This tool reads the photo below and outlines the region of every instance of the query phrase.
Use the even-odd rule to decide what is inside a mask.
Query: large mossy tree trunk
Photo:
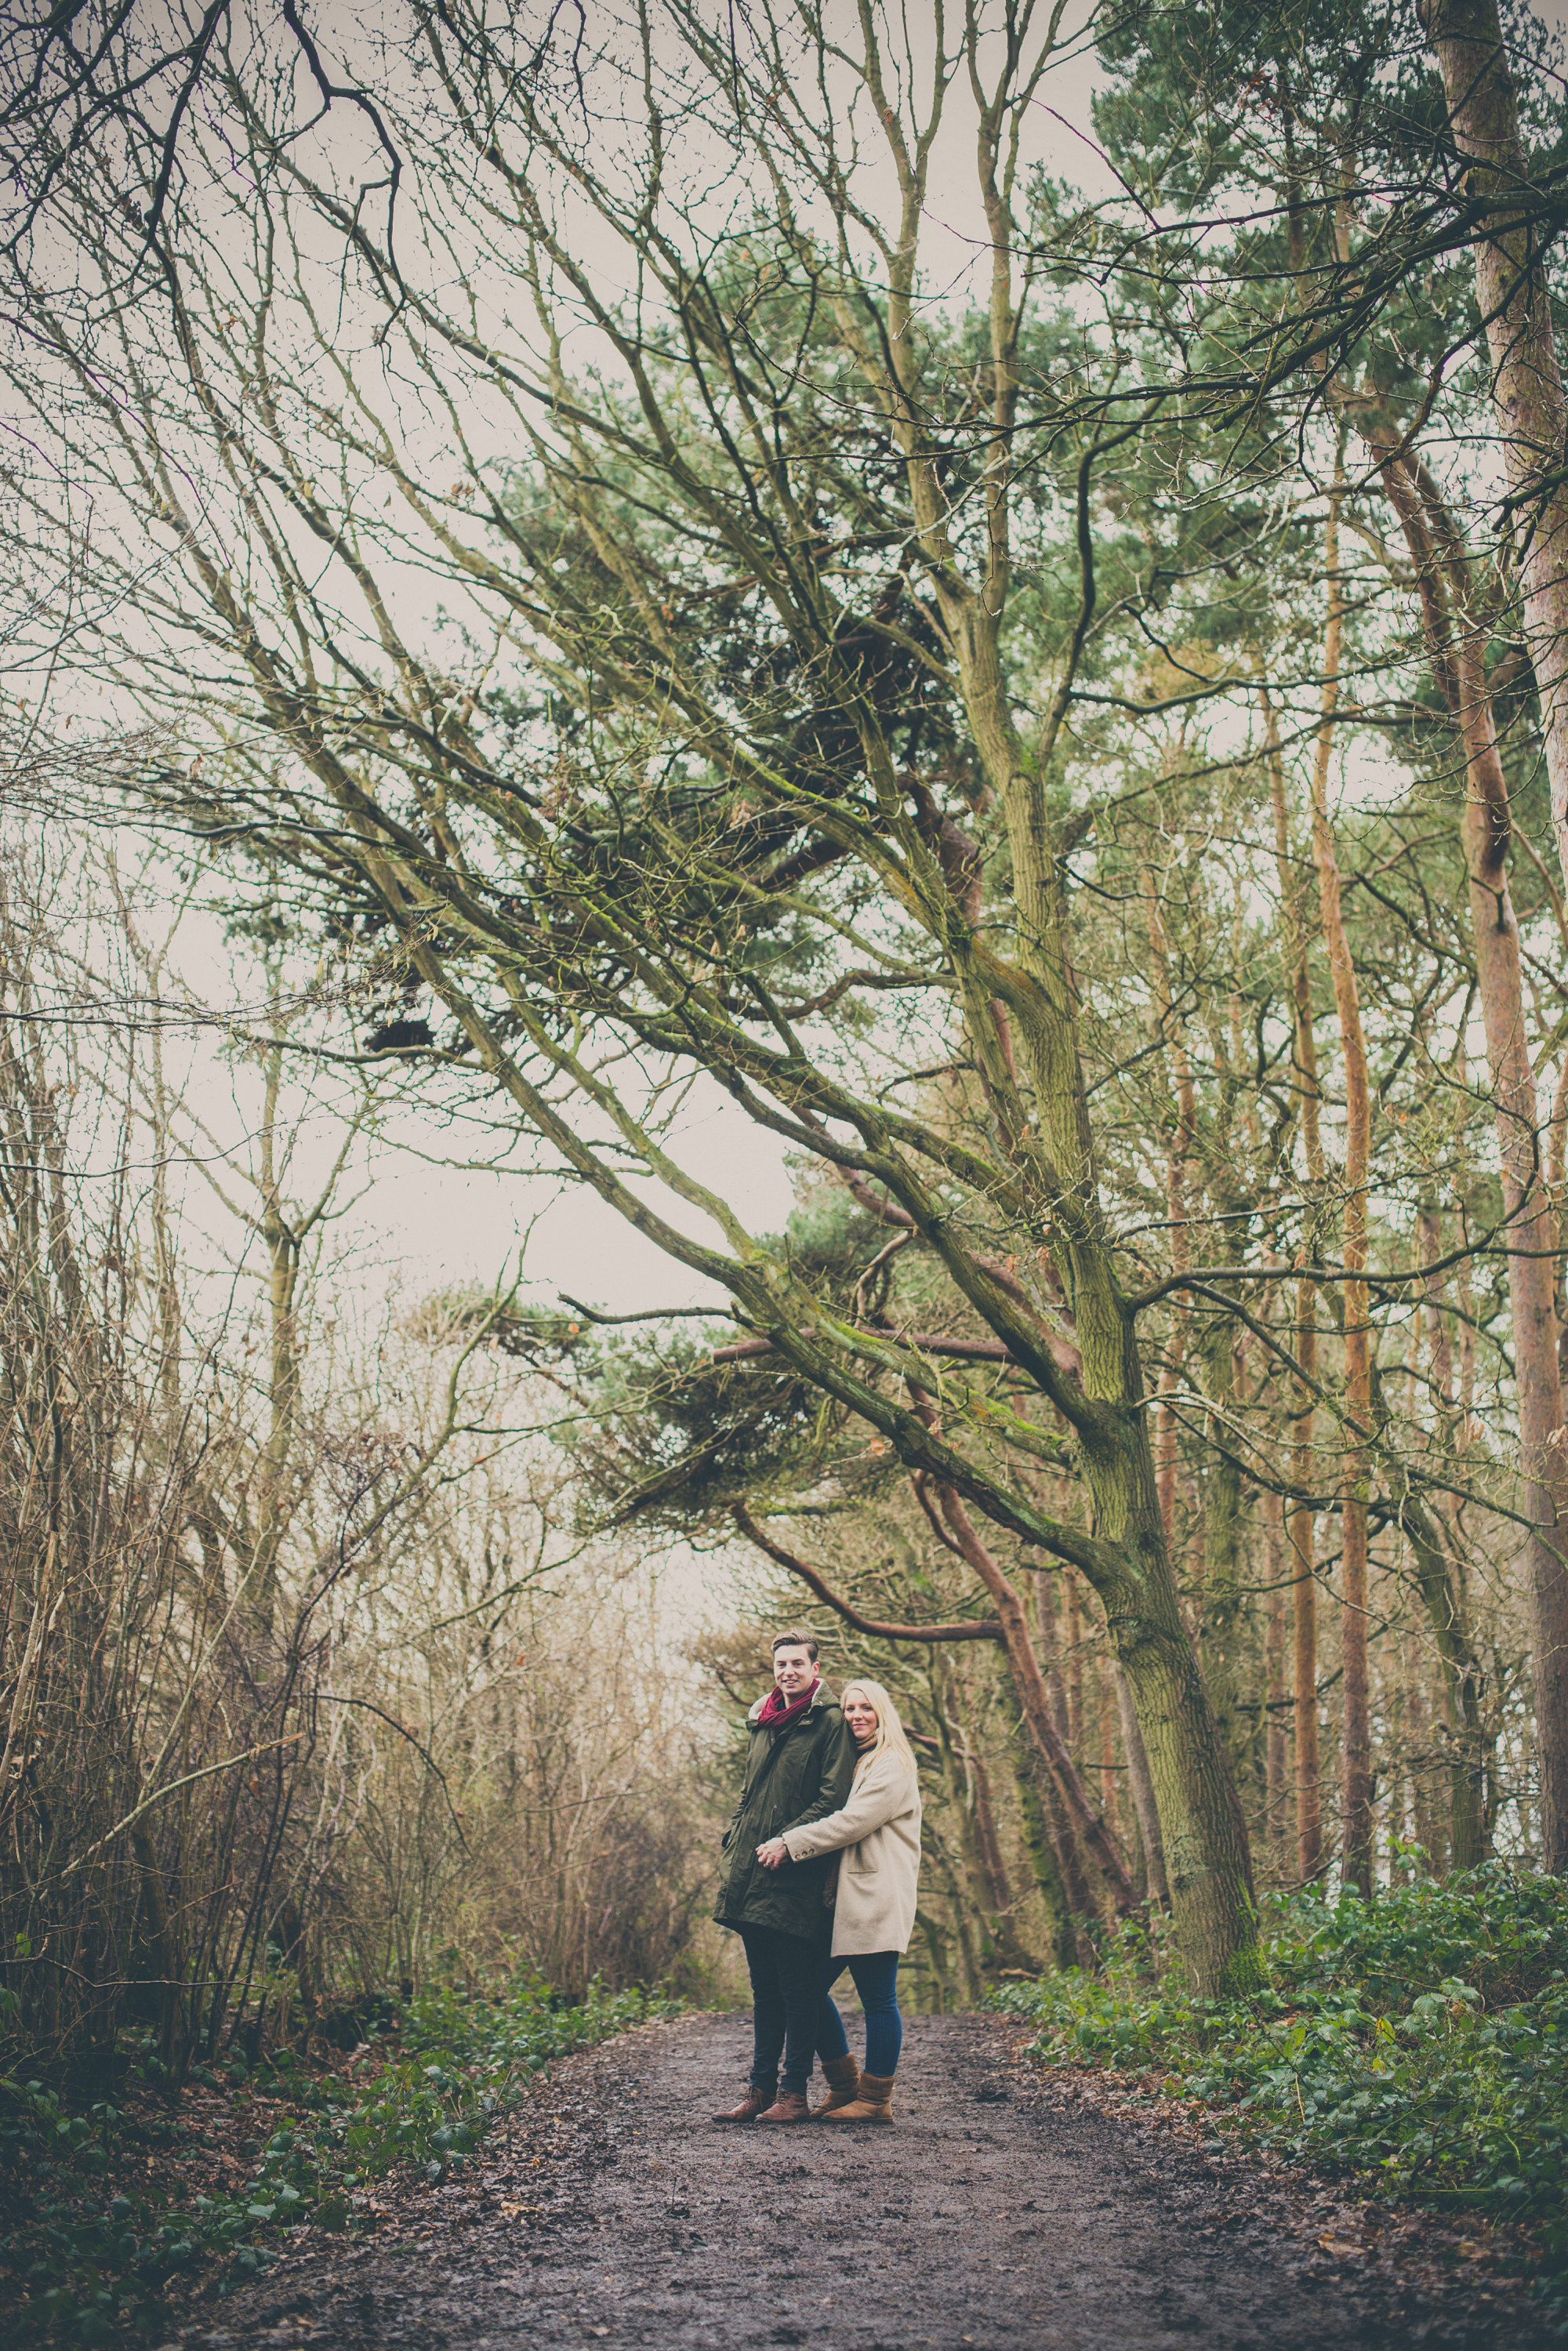
[[[988,957],[983,1008],[975,985],[967,992],[971,1045],[997,1063],[987,1022],[998,999],[1005,1006],[1032,1077],[1039,1129],[1019,1134],[1018,1161],[1036,1190],[1071,1309],[1082,1389],[1053,1398],[1072,1424],[1100,1539],[1087,1573],[1101,1599],[1148,1758],[1175,1926],[1198,1986],[1208,1996],[1251,1988],[1260,1972],[1249,1841],[1218,1722],[1181,1619],[1161,1508],[1136,1322],[1118,1280],[1103,1219],[1079,1050],[1064,896],[1040,759],[1025,757],[998,688],[996,625],[982,595],[950,619],[971,722],[1006,812],[1024,954],[1005,970]],[[1085,559],[1082,626],[1093,611],[1092,573]],[[1005,1072],[993,1067],[992,1093],[1006,1101]]]

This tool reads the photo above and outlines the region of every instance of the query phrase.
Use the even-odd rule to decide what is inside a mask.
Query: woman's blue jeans
[[[829,1992],[847,1966],[863,2008],[866,2024],[866,2048],[862,2071],[882,2080],[894,2077],[902,2046],[902,2020],[895,1993],[900,1953],[890,1951],[831,1959],[828,1961],[817,2038],[817,2053],[825,2060],[846,2055],[849,2046],[841,2018]]]

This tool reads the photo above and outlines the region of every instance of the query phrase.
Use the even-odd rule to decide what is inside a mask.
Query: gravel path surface
[[[318,2238],[182,2337],[211,2350],[317,2341],[350,2351],[500,2351],[500,2346],[656,2346],[656,2351],[747,2351],[766,2345],[846,2346],[862,2351],[1103,2351],[1198,2344],[1221,2351],[1319,2351],[1328,2346],[1518,2347],[1541,2338],[1515,2291],[1460,2262],[1449,2276],[1409,2234],[1367,2235],[1360,2208],[1343,2207],[1337,2237],[1298,2179],[1187,2146],[1168,2127],[1103,2113],[1012,2061],[1018,2035],[991,2019],[911,2019],[895,2103],[896,2128],[714,2126],[708,2117],[744,2075],[749,2020],[725,2014],[648,2027],[559,2066],[549,2085],[491,2137],[465,2181],[398,2199],[370,2245]]]

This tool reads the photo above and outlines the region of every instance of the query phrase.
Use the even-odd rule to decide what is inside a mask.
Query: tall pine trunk
[[[1373,1881],[1373,1789],[1367,1628],[1367,1522],[1368,1471],[1365,1439],[1371,1422],[1371,1368],[1366,1261],[1366,1196],[1371,1114],[1367,1061],[1356,972],[1343,918],[1341,882],[1327,796],[1343,642],[1343,598],[1338,530],[1343,478],[1343,437],[1324,528],[1328,600],[1322,715],[1312,770],[1312,822],[1322,931],[1333,985],[1341,1039],[1346,1111],[1343,1226],[1345,1427],[1342,1475],[1342,1682],[1343,1861],[1345,1878],[1370,1897]]]
[[[1460,830],[1501,1176],[1525,1508],[1531,1527],[1524,1548],[1531,1599],[1544,1865],[1559,1875],[1568,1870],[1568,1568],[1563,1554],[1568,1522],[1568,1479],[1556,1297],[1557,1222],[1543,1169],[1543,1138],[1526,1024],[1521,946],[1507,872],[1512,817],[1484,670],[1485,619],[1477,611],[1466,550],[1437,486],[1420,462],[1398,451],[1390,434],[1366,434],[1384,459],[1382,476],[1415,562],[1433,673],[1458,723],[1465,752],[1466,790]]]
[[[1298,1874],[1303,1884],[1317,1878],[1322,1867],[1321,1766],[1317,1688],[1317,1636],[1314,1541],[1315,1515],[1310,1502],[1293,1498],[1286,1515],[1286,1540],[1291,1564],[1291,1670],[1295,1764],[1295,1824]],[[1293,1077],[1307,1176],[1314,1186],[1322,1186],[1324,1172],[1319,1112],[1321,1093],[1312,1010],[1307,930],[1292,871],[1283,762],[1277,715],[1268,691],[1260,691],[1273,815],[1281,920],[1288,957],[1293,1033]],[[1296,1497],[1310,1494],[1315,1484],[1314,1443],[1317,1291],[1313,1280],[1305,1275],[1297,1282],[1295,1353],[1303,1378],[1291,1419],[1290,1477]]]

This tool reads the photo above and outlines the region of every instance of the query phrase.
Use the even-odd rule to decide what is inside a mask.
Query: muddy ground
[[[266,2279],[190,2321],[177,2339],[209,2351],[315,2342],[350,2351],[500,2351],[500,2346],[653,2346],[663,2351],[840,2344],[868,2351],[1102,2351],[1197,2344],[1224,2351],[1316,2351],[1337,2345],[1514,2351],[1548,2339],[1519,2286],[1495,2272],[1492,2240],[1357,2204],[1324,2183],[1204,2147],[1200,2123],[1105,2100],[1091,2080],[1041,2076],[1017,2061],[1017,2030],[977,2017],[910,2020],[892,2128],[724,2126],[708,2116],[741,2083],[749,2050],[747,2017],[700,2015],[645,2028],[556,2067],[549,2082],[489,2138],[465,2180],[386,2198],[379,2235],[366,2243],[304,2234]]]

